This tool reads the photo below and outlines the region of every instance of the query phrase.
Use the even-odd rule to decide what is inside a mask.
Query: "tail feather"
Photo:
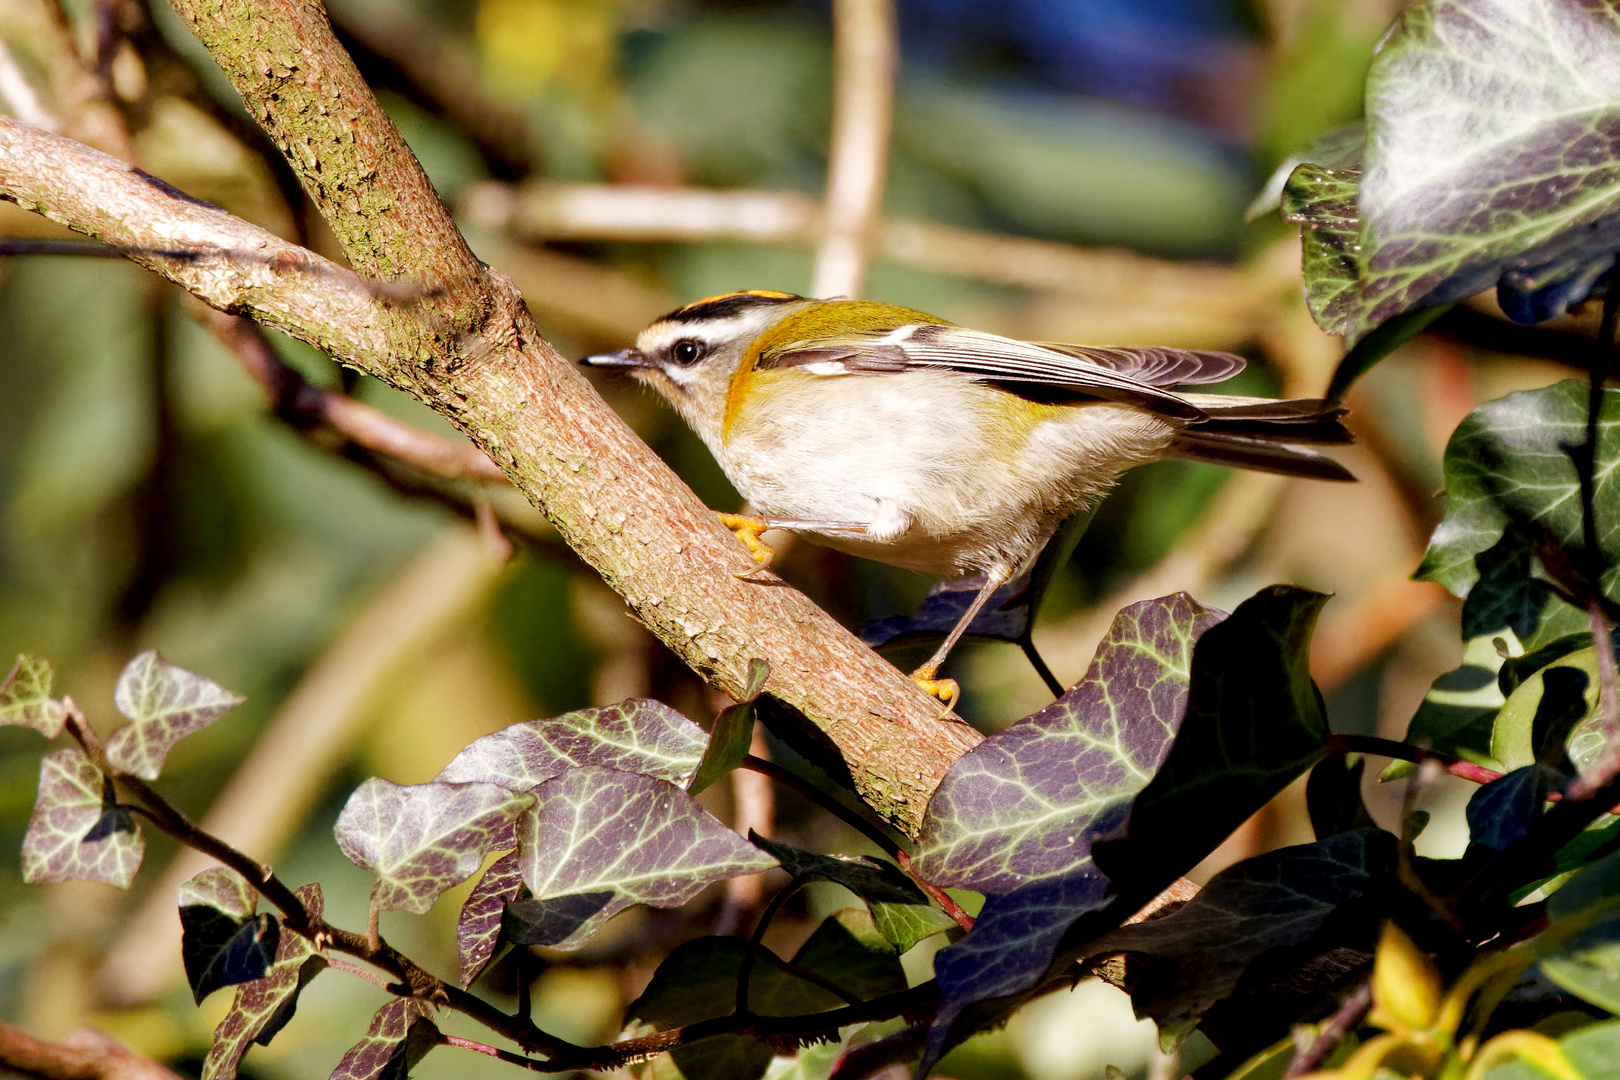
[[[1180,432],[1170,449],[1173,455],[1187,459],[1322,480],[1352,481],[1356,478],[1346,468],[1322,454],[1297,444],[1340,445],[1355,441],[1341,420],[1346,411],[1342,406],[1319,399],[1265,400],[1198,395],[1194,401],[1208,416]]]

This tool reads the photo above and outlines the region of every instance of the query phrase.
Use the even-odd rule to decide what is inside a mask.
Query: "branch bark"
[[[134,258],[222,310],[247,315],[308,342],[437,408],[474,440],[660,639],[722,691],[741,694],[751,656],[771,661],[770,694],[798,710],[840,752],[862,797],[898,828],[914,835],[928,797],[952,762],[979,739],[964,723],[939,720],[936,703],[799,593],[770,578],[738,579],[753,562],[701,503],[600,399],[588,383],[541,338],[515,287],[474,259],[414,158],[338,45],[319,6],[302,0],[177,0],[176,7],[235,82],[250,110],[282,149],[342,243],[351,266],[371,279],[416,282],[427,291],[418,302],[392,300],[364,278],[176,191],[90,148],[0,117],[0,195],[106,242],[137,248],[191,251],[185,259],[138,253]]]
[[[7,1074],[49,1080],[181,1080],[178,1075],[157,1062],[138,1054],[107,1036],[88,1028],[76,1029],[63,1043],[55,1043],[35,1037],[11,1025],[0,1021],[0,1065]]]

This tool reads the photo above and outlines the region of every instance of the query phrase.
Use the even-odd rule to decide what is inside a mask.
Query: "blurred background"
[[[161,784],[174,800],[299,883],[320,880],[339,924],[363,925],[369,879],[336,851],[330,827],[349,790],[367,775],[421,783],[468,740],[514,722],[638,695],[658,696],[706,725],[720,705],[508,488],[379,453],[351,430],[265,394],[265,369],[441,439],[455,434],[427,409],[284,338],[255,370],[230,330],[152,276],[118,260],[38,256],[0,260],[0,663],[25,650],[48,658],[95,724],[111,727],[116,673],[145,647],[249,697],[238,714],[175,748]],[[1244,208],[1279,162],[1358,114],[1367,59],[1399,0],[899,0],[899,63],[883,218],[865,294],[1022,339],[1234,349],[1252,360],[1236,391],[1319,395],[1341,350],[1311,322],[1300,298],[1297,232],[1271,215],[1246,224]],[[827,0],[333,0],[333,22],[483,258],[518,281],[548,337],[569,357],[625,345],[642,325],[681,302],[742,287],[808,291],[828,154],[833,32]],[[1593,327],[1579,315],[1532,333],[1508,326],[1483,299],[1459,309],[1374,372],[1350,398],[1359,445],[1343,453],[1362,483],[1325,486],[1169,462],[1136,471],[1109,497],[1043,609],[1034,640],[1065,685],[1080,677],[1116,609],[1182,588],[1227,611],[1260,586],[1286,580],[1332,593],[1312,659],[1336,728],[1398,736],[1432,680],[1461,659],[1456,607],[1438,588],[1408,581],[1439,511],[1440,455],[1451,428],[1478,402],[1562,378]],[[335,245],[220,73],[166,5],[126,0],[0,0],[0,108],[129,158],[169,183],[335,258]],[[51,1039],[89,1022],[187,1073],[197,1069],[228,994],[194,1007],[179,971],[172,843],[150,834],[146,867],[128,894],[98,885],[23,887],[15,855],[32,806],[42,745],[33,731],[0,728],[0,1016]],[[667,949],[690,937],[750,924],[760,883],[741,882],[674,912],[627,912],[582,953],[546,953],[534,1000],[541,1024],[573,1040],[607,1039]],[[1135,1024],[1123,994],[1094,981],[1035,1005],[945,1060],[942,1076],[1072,1079],[1154,1069],[1152,1024]],[[306,990],[294,1024],[245,1060],[247,1076],[325,1076],[384,997],[370,984],[332,972]],[[929,580],[793,543],[778,568],[849,626],[914,610]],[[982,643],[957,653],[966,716],[988,733],[1047,704],[1051,696],[1013,645]],[[704,796],[720,817],[823,850],[860,850],[857,838],[789,792],[761,790],[747,775]],[[714,508],[740,503],[700,443],[647,393],[604,377],[601,392]],[[402,949],[443,975],[454,971],[452,932],[462,888],[423,918],[390,913],[382,929]],[[1249,823],[1197,874],[1312,834],[1296,787]],[[1419,846],[1432,855],[1460,851],[1461,783],[1419,793],[1437,816]],[[772,932],[784,949],[843,901],[834,886],[815,886]],[[440,1050],[417,1075],[512,1075],[506,1065]],[[50,223],[0,203],[0,236],[53,238]],[[1404,787],[1368,791],[1381,822],[1397,820]],[[485,979],[509,1001],[514,973],[505,963]],[[930,973],[927,943],[905,958],[914,979]],[[796,768],[804,764],[770,739],[764,750]]]

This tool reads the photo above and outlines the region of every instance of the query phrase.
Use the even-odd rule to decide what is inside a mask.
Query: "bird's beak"
[[[581,365],[606,368],[643,368],[653,366],[641,352],[634,348],[626,348],[615,352],[593,355],[584,358],[580,361]]]

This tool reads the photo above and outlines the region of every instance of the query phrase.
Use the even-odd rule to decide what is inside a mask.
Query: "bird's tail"
[[[1354,442],[1352,433],[1343,425],[1344,406],[1318,399],[1279,400],[1198,394],[1186,394],[1207,416],[1191,424],[1178,435],[1169,449],[1173,457],[1308,478],[1338,481],[1354,481],[1354,475],[1332,459],[1308,447],[1312,445],[1340,445]]]

